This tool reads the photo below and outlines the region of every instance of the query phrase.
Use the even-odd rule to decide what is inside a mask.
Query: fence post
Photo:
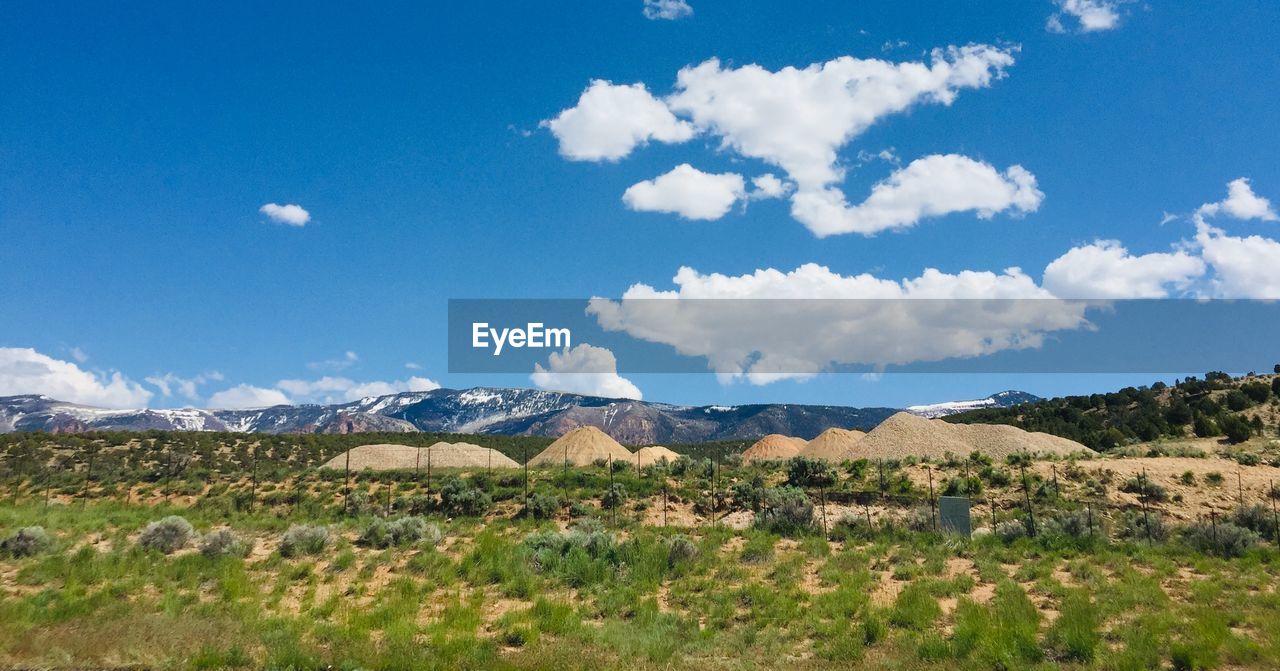
[[[1033,509],[1029,493],[1029,488],[1026,473],[1026,456],[1024,452],[1024,458],[1019,461],[1022,483],[1024,492],[1024,496],[1029,522],[1029,535],[1034,537],[1036,534],[1036,527]]]
[[[932,471],[931,467],[926,467],[928,476],[929,492],[929,501],[931,521],[931,526],[935,532],[938,528],[936,517],[935,500],[932,476]]]
[[[251,486],[250,511],[253,511],[256,507],[256,492],[258,481],[258,475],[257,462],[256,447],[251,448]]]
[[[662,489],[663,497],[663,525],[665,529],[668,525],[668,515],[667,511],[668,507],[668,484],[666,481],[664,475],[663,490]]]
[[[1057,472],[1056,468],[1056,464],[1051,464],[1051,467],[1053,476],[1054,492],[1054,496],[1055,500],[1059,498],[1060,494],[1059,484]]]
[[[432,452],[431,447],[427,447],[427,493],[429,499],[432,495]]]
[[[1217,537],[1216,514],[1216,510],[1211,510],[1210,513],[1212,529],[1212,536],[1215,547],[1218,542]]]
[[[522,456],[524,475],[524,498],[526,509],[528,508],[529,500],[529,467],[527,455],[527,447],[522,446]]]
[[[1090,502],[1086,502],[1086,509],[1088,524],[1088,532],[1091,539],[1093,536],[1093,522],[1091,506]]]
[[[345,460],[345,474],[344,497],[344,514],[350,514],[350,509],[349,503],[350,497],[351,482],[350,469],[350,458],[351,450],[347,450]]]
[[[1146,484],[1147,480],[1146,472],[1144,467],[1140,477],[1140,501],[1142,508],[1144,524],[1149,543],[1152,543],[1152,534],[1149,519],[1147,504],[1147,488]]]
[[[391,491],[392,483],[390,479],[384,483],[385,499],[385,510],[384,517],[390,517],[391,513]]]
[[[91,447],[89,455],[86,474],[81,496],[82,507],[87,506],[87,498],[92,476],[94,460],[97,451],[96,447]]]
[[[825,503],[825,487],[820,485],[820,500],[823,523],[823,532],[824,538],[828,538],[828,524]]]
[[[864,509],[868,525],[868,530],[869,534],[874,532],[874,530],[869,504],[869,497],[864,500]]]
[[[1276,541],[1278,546],[1280,546],[1280,516],[1277,512],[1276,495],[1275,485],[1273,481],[1269,481],[1269,485],[1268,498],[1270,499],[1273,515],[1273,528],[1276,535]]]
[[[609,489],[606,495],[612,499],[614,484],[614,470],[612,464],[612,460],[610,460],[608,465],[609,479]],[[615,499],[610,506],[610,525],[616,525],[616,512],[617,502]]]
[[[1244,506],[1244,501],[1242,483],[1241,471],[1238,467],[1237,471],[1238,491],[1238,506],[1243,509]]]
[[[997,522],[997,515],[995,499],[994,493],[993,491],[990,500],[989,498],[991,517],[991,529],[993,533],[994,533]]]

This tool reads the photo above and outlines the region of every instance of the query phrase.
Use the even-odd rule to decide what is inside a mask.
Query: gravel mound
[[[594,426],[584,426],[572,430],[562,436],[541,452],[529,460],[530,466],[561,466],[567,461],[570,465],[579,466],[590,465],[599,459],[633,461],[633,454],[607,434]]]
[[[828,429],[806,444],[799,452],[799,456],[835,463],[852,460],[859,458],[856,447],[867,434],[857,430],[847,430],[833,427]]]
[[[464,442],[454,443],[438,442],[426,449],[396,444],[379,444],[359,446],[336,456],[320,467],[341,470],[346,469],[348,454],[350,455],[350,466],[353,471],[370,470],[426,470],[429,460],[432,468],[488,468],[491,462],[493,468],[518,468],[519,464],[495,450]]]
[[[1091,452],[1088,448],[1076,442],[1047,434],[1028,432],[1009,425],[953,424],[937,419],[928,419],[904,412],[900,412],[888,418],[856,444],[854,458],[879,459],[901,459],[913,456],[918,458],[943,459],[948,453],[961,458],[977,451],[1000,460],[1017,453],[1067,455],[1078,452]]]
[[[647,466],[664,461],[667,463],[674,463],[681,455],[663,446],[649,446],[638,449],[633,458],[638,461],[641,467]]]
[[[742,453],[742,463],[785,460],[796,456],[806,444],[804,440],[779,434],[771,434],[764,437]]]

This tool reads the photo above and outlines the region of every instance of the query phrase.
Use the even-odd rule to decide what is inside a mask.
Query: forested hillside
[[[1221,437],[1232,443],[1244,442],[1256,436],[1275,436],[1280,429],[1280,367],[1278,363],[1274,375],[1250,374],[1237,379],[1223,372],[1208,372],[1203,379],[1192,376],[1170,385],[1160,382],[1141,387],[1128,387],[1112,393],[1060,397],[1010,407],[975,410],[946,417],[946,421],[958,423],[997,423],[1010,424],[1031,431],[1040,431],[1075,440],[1097,450],[1109,450],[1129,443],[1151,441],[1162,438]]]

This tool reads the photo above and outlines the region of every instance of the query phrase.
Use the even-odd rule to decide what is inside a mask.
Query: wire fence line
[[[1051,476],[1028,475],[1027,459],[1018,459],[1016,480],[1005,486],[1002,495],[973,476],[969,459],[948,473],[940,468],[936,484],[933,464],[925,464],[926,487],[912,485],[897,463],[882,461],[863,465],[858,477],[846,477],[853,467],[833,468],[834,480],[828,485],[800,487],[815,508],[815,524],[827,535],[838,525],[863,526],[868,530],[905,525],[943,531],[937,485],[959,479],[969,491],[952,492],[968,506],[973,526],[994,530],[1003,522],[1018,521],[1031,537],[1066,513],[1083,513],[1086,536],[1105,535],[1109,524],[1125,515],[1141,517],[1140,532],[1149,541],[1155,541],[1165,517],[1207,521],[1216,540],[1219,525],[1249,507],[1251,514],[1270,512],[1270,526],[1280,545],[1280,494],[1271,480],[1262,492],[1245,486],[1239,470],[1236,474],[1234,506],[1180,503],[1171,506],[1144,470],[1138,477],[1133,501],[1113,500],[1106,491],[1063,493],[1057,464],[1051,464]],[[428,498],[438,499],[441,478],[484,475],[478,485],[491,495],[500,487],[527,506],[540,484],[559,491],[566,514],[572,514],[571,488],[580,500],[599,500],[610,525],[629,522],[620,502],[609,498],[622,484],[614,475],[625,472],[630,482],[645,483],[644,498],[661,500],[661,524],[668,526],[678,503],[691,504],[696,524],[720,524],[730,514],[747,510],[768,521],[775,513],[767,503],[753,505],[739,500],[734,487],[756,476],[773,477],[787,468],[785,463],[757,466],[727,465],[717,459],[686,463],[678,476],[672,463],[641,467],[639,460],[570,468],[569,462],[550,468],[530,468],[526,451],[519,470],[500,469],[497,477],[491,459],[483,468],[447,469],[442,477],[429,448],[410,471],[352,471],[349,452],[342,471],[288,469],[292,465],[270,462],[268,480],[295,490],[341,479],[342,513],[352,515],[356,482],[372,483],[378,505],[361,504],[362,510],[376,509],[386,516],[404,508],[404,502],[393,486],[402,483],[424,488]],[[100,447],[88,446],[57,468],[47,462],[19,470],[0,459],[0,472],[8,476],[15,505],[24,483],[31,483],[27,495],[40,498],[46,507],[53,503],[55,489],[86,506],[96,488],[125,483],[124,500],[129,502],[138,483],[153,486],[168,503],[177,490],[197,499],[222,484],[242,497],[236,507],[252,510],[260,505],[261,461],[257,450],[251,450],[231,468],[205,468],[198,490],[193,491],[184,475],[192,463],[187,459],[176,467],[172,449],[152,464],[149,477],[131,480],[116,473],[102,473],[99,465]],[[643,521],[643,508],[634,506],[635,521]],[[78,491],[70,497],[66,494],[78,478]],[[1219,491],[1228,484],[1224,481],[1214,486]],[[916,515],[904,521],[903,513]]]

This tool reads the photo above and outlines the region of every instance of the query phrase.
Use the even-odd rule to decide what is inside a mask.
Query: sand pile
[[[429,460],[432,468],[489,468],[519,468],[518,463],[495,450],[464,442],[457,443],[437,442],[427,449],[395,444],[379,444],[359,446],[341,454],[323,464],[321,468],[344,470],[347,466],[347,459],[350,454],[350,467],[353,471],[370,470],[426,470]]]
[[[779,434],[771,434],[762,438],[741,454],[743,463],[751,463],[769,461],[787,460],[797,455],[806,444],[804,440]]]
[[[632,460],[638,460],[640,466],[643,467],[664,461],[669,464],[675,462],[681,455],[663,446],[649,446],[638,449]]]
[[[833,427],[828,429],[806,444],[799,452],[799,456],[835,463],[857,459],[860,455],[857,451],[857,446],[866,434],[856,430],[847,430]]]
[[[973,425],[953,424],[937,419],[928,419],[900,411],[887,419],[856,444],[856,457],[871,459],[901,459],[910,456],[942,459],[949,453],[957,457],[965,457],[976,450],[1001,461],[1010,454],[1021,453],[1037,454],[1048,453],[1063,455],[1090,450],[1079,443],[1047,434],[1027,432],[1008,425]]]
[[[600,459],[611,461],[618,460],[633,461],[632,453],[598,428],[591,426],[584,426],[572,430],[562,436],[541,452],[529,460],[530,466],[561,466],[567,461],[571,466],[587,466]]]

